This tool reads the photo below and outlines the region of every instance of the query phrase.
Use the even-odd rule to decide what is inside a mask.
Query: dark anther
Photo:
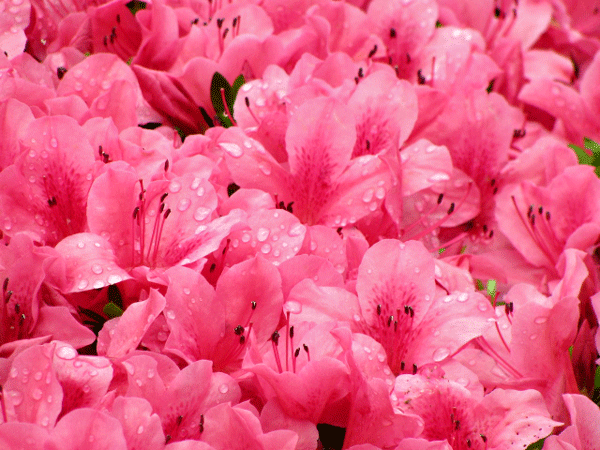
[[[377,306],[377,314],[380,315],[381,315],[382,310],[382,306],[383,305],[379,304]]]
[[[120,14],[117,14],[116,16],[116,20],[118,24],[120,24],[121,18],[120,19]]]
[[[359,82],[359,77],[354,77],[355,84],[358,84]]]
[[[498,187],[495,187],[493,191],[493,195],[495,195],[498,191]]]
[[[165,440],[165,444],[168,444],[172,438],[171,435],[166,435]]]
[[[485,435],[481,434],[480,435],[480,436],[484,443],[487,443],[487,437]]]
[[[136,219],[139,213],[140,208],[139,207],[135,207],[133,213],[133,219]]]
[[[343,229],[342,227],[338,227],[336,230],[337,234],[341,236],[342,234],[342,229]]]
[[[551,216],[549,211],[546,211],[545,216],[546,216],[546,220],[550,220]]]
[[[453,213],[455,209],[455,204],[453,201],[450,206],[447,213],[449,214],[449,215]]]
[[[199,23],[199,17],[197,17],[190,22],[192,23],[190,24],[195,25]]]
[[[8,277],[4,279],[3,284],[3,293],[6,293],[7,287],[8,287],[9,279]]]
[[[57,203],[56,197],[52,196],[51,198],[47,200],[49,206],[51,207],[56,205]]]
[[[215,271],[214,270],[216,269],[216,264],[214,263],[212,263],[209,269],[210,274],[211,273]]]
[[[20,304],[18,303],[16,303],[14,307],[15,313],[16,314],[18,315],[20,311]]]
[[[6,292],[5,297],[5,303],[8,304],[13,294],[13,292],[14,291],[10,290]]]
[[[246,96],[244,100],[245,100],[245,103],[248,108],[250,106],[250,102],[248,97]]]
[[[532,214],[530,218],[531,225],[534,226],[535,226],[535,215]]]
[[[223,18],[219,18],[216,20],[218,28],[220,29],[222,27],[224,20]]]
[[[496,79],[492,79],[489,84],[487,88],[486,87],[486,91],[488,94],[492,92],[494,86],[495,80]]]
[[[103,39],[103,44],[106,48],[108,45],[108,36],[104,36]]]
[[[292,206],[294,202],[292,201],[293,202],[289,202],[285,209],[289,212],[292,213],[293,213],[293,211]]]
[[[378,47],[376,43],[373,48],[371,50],[368,55],[368,58],[374,57],[373,56],[376,54]]]
[[[183,418],[183,416],[181,415],[179,415],[176,420],[177,427],[178,426],[180,426],[182,422]]]
[[[437,19],[435,26],[436,28],[440,28],[444,25],[438,20]]]
[[[500,17],[501,13],[501,9],[498,7],[497,6],[494,10],[494,14],[496,18]]]
[[[366,142],[366,149],[369,150],[370,150],[370,140],[367,139]]]
[[[531,217],[533,212],[533,207],[534,209],[533,205],[530,205],[528,209],[527,217],[529,218]]]
[[[396,36],[396,32],[395,28],[391,28],[390,31],[390,38],[395,38]]]
[[[496,179],[492,179],[490,183],[492,187],[495,185],[496,181]]]
[[[521,138],[525,136],[526,135],[526,131],[523,127],[523,129],[515,129],[513,132],[513,138]]]
[[[418,82],[418,84],[422,85],[425,84],[426,80],[422,73],[422,71],[420,68],[417,72]]]
[[[398,321],[394,321],[394,332],[397,332],[398,325]]]
[[[437,202],[438,205],[442,203],[444,195],[442,192],[438,197]]]
[[[484,233],[487,233],[488,229],[488,227],[485,223],[482,228]]]
[[[63,77],[67,71],[68,70],[64,67],[61,66],[57,68],[57,76],[59,80],[63,78]]]
[[[169,160],[167,160],[169,159],[165,160],[164,167],[164,171],[167,172],[169,168]]]
[[[229,30],[229,28],[226,28],[223,33],[222,37],[223,37],[224,40],[228,34]]]
[[[471,440],[469,439],[467,439],[466,444],[467,442],[467,447],[470,448],[471,448]]]
[[[232,23],[232,27],[234,27],[235,28],[237,24],[238,20],[238,19],[237,15],[233,20]]]
[[[274,331],[271,336],[270,340],[276,344],[274,345],[278,345],[278,342],[280,335],[278,332],[279,331]]]
[[[164,214],[164,219],[166,219],[171,213],[171,209],[167,209]]]
[[[406,63],[409,64],[411,63],[411,58],[409,53],[406,53]]]
[[[307,354],[309,351],[309,347],[305,344],[303,344],[303,348]]]
[[[541,216],[543,213],[543,207],[541,206],[539,206],[538,211],[538,212]]]
[[[494,230],[491,230],[489,236],[491,238],[492,238],[494,234]]]
[[[394,319],[393,315],[390,315],[388,318],[387,326],[390,327]]]
[[[243,333],[244,333],[244,327],[241,325],[237,325],[234,329],[234,333],[239,336],[240,335]]]
[[[116,32],[116,27],[113,27],[111,31],[111,37],[112,35],[115,39],[117,37]]]
[[[405,362],[403,361],[401,361],[401,370],[403,371],[405,368]]]
[[[299,346],[295,351],[294,353],[294,357],[298,358],[296,357],[298,357],[301,350]]]
[[[243,345],[245,343],[245,339],[246,339],[244,335],[240,336],[240,345]]]
[[[414,376],[417,372],[417,368],[418,369],[416,364],[413,364],[412,369],[412,373]]]
[[[294,336],[294,328],[295,327],[291,326],[289,332],[290,339],[291,338],[295,337]]]
[[[253,302],[252,300],[251,305],[252,310],[255,310],[257,306],[257,304],[254,300]]]
[[[358,76],[361,78],[365,77],[364,76],[363,68],[361,66],[358,70]]]
[[[163,193],[160,198],[160,201],[161,203],[164,202],[165,199],[168,195],[168,193]]]
[[[460,427],[460,421],[458,420],[457,419],[454,423],[455,426],[454,427],[455,430],[458,430]]]
[[[203,433],[204,429],[204,415],[202,415],[200,416],[199,429],[199,433]]]
[[[399,67],[398,65],[394,65],[393,67],[395,71],[397,77],[399,76],[400,72]]]

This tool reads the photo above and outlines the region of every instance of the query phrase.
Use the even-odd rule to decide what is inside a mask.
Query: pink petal
[[[150,403],[143,398],[118,396],[114,401],[110,412],[112,416],[119,420],[123,429],[123,433],[129,449],[136,448],[143,448],[147,450],[163,450],[165,439],[160,420],[157,414],[153,413]]]
[[[73,411],[63,417],[52,432],[50,440],[47,445],[47,450],[75,450],[83,448],[90,450],[103,450],[107,449],[116,450],[125,450],[128,448],[123,434],[123,430],[119,421],[107,414],[98,410],[87,408],[81,408]]]
[[[7,418],[23,422],[36,423],[47,429],[52,429],[62,408],[63,390],[57,379],[52,363],[52,354],[54,350],[54,344],[48,344],[41,346],[35,346],[25,350],[14,358],[8,379],[3,387]]]
[[[66,238],[57,244],[56,248],[59,253],[64,256],[67,274],[67,285],[62,288],[63,292],[69,293],[97,289],[132,278],[127,272],[120,268],[111,245],[103,237],[90,233],[80,233]]]

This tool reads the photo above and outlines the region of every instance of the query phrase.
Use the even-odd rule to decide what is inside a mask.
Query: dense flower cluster
[[[0,448],[5,449],[62,450],[187,450],[284,449],[521,450],[545,438],[544,449],[600,448],[597,369],[600,303],[600,181],[594,167],[600,163],[600,2],[569,0],[0,0]]]

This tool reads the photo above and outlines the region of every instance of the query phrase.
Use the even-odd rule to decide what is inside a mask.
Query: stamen
[[[245,99],[245,103],[248,110],[252,117],[259,126],[261,123],[261,122],[256,116],[250,107],[250,102],[248,97],[246,95]]]
[[[309,361],[310,363],[310,358],[309,347],[305,344],[303,344],[303,348],[307,354],[308,363]]]
[[[272,343],[273,352],[275,357],[275,359],[279,373],[283,373],[283,370],[278,350],[278,341],[280,336],[278,332],[274,331],[270,339]]]
[[[199,428],[199,433],[202,434],[204,430],[204,416],[202,413],[200,417]]]

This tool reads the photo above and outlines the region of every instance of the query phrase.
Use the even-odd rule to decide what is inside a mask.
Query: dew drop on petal
[[[70,360],[74,359],[77,355],[78,354],[76,350],[72,348],[67,346],[63,346],[56,350],[56,356],[62,359],[66,360]]]
[[[166,317],[169,319],[174,320],[175,318],[175,314],[173,310],[168,310],[166,313]]]
[[[374,193],[373,189],[367,189],[363,195],[362,200],[364,201],[362,202],[368,203],[372,200]]]
[[[487,303],[482,301],[478,305],[478,309],[483,312],[488,311],[488,305]]]
[[[192,292],[191,291],[190,289],[186,287],[187,288],[183,288],[183,293],[187,295],[188,295]]]
[[[31,393],[32,398],[37,401],[41,400],[43,394],[40,388],[35,388]]]
[[[141,424],[137,429],[137,434],[142,434],[144,432],[144,428]]]
[[[50,139],[50,146],[54,148],[56,148],[58,144],[57,139],[53,137],[53,138]]]
[[[436,362],[442,361],[444,359],[449,356],[450,352],[447,348],[441,347],[436,350],[433,354],[433,360]]]
[[[220,143],[219,145],[224,149],[226,153],[235,158],[239,158],[239,157],[243,156],[243,151],[237,144],[231,143]]]
[[[293,237],[298,236],[300,236],[304,231],[304,226],[299,223],[295,223],[288,231],[288,235]]]
[[[271,247],[270,244],[266,243],[260,249],[263,254],[267,254],[271,251]]]
[[[229,389],[227,385],[226,384],[222,384],[219,388],[219,392],[222,394],[226,394],[227,393]]]
[[[16,406],[20,405],[23,401],[23,396],[21,393],[21,392],[13,390],[14,391],[10,391],[10,394],[11,400],[14,406]]]
[[[195,210],[193,217],[197,221],[202,221],[204,220],[210,215],[211,211],[209,208],[204,207],[200,207]]]
[[[177,193],[181,190],[182,186],[180,182],[175,180],[173,180],[169,185],[169,191],[172,193]]]
[[[269,237],[270,231],[269,229],[261,227],[261,228],[258,229],[257,234],[257,239],[259,242],[263,242]]]
[[[40,381],[43,375],[42,372],[39,371],[34,374],[34,378],[36,381]]]
[[[182,212],[186,211],[189,207],[191,203],[191,200],[187,198],[182,198],[179,202],[177,206],[177,209]]]
[[[268,163],[264,162],[260,162],[258,166],[262,173],[267,176],[271,174],[271,167]]]
[[[91,271],[95,274],[101,274],[103,271],[102,265],[95,263],[91,265]]]
[[[537,324],[545,324],[543,323],[547,322],[547,317],[538,317],[534,319],[534,322]]]
[[[457,301],[463,303],[467,301],[469,297],[468,294],[463,292],[464,293],[460,293],[457,297]]]

